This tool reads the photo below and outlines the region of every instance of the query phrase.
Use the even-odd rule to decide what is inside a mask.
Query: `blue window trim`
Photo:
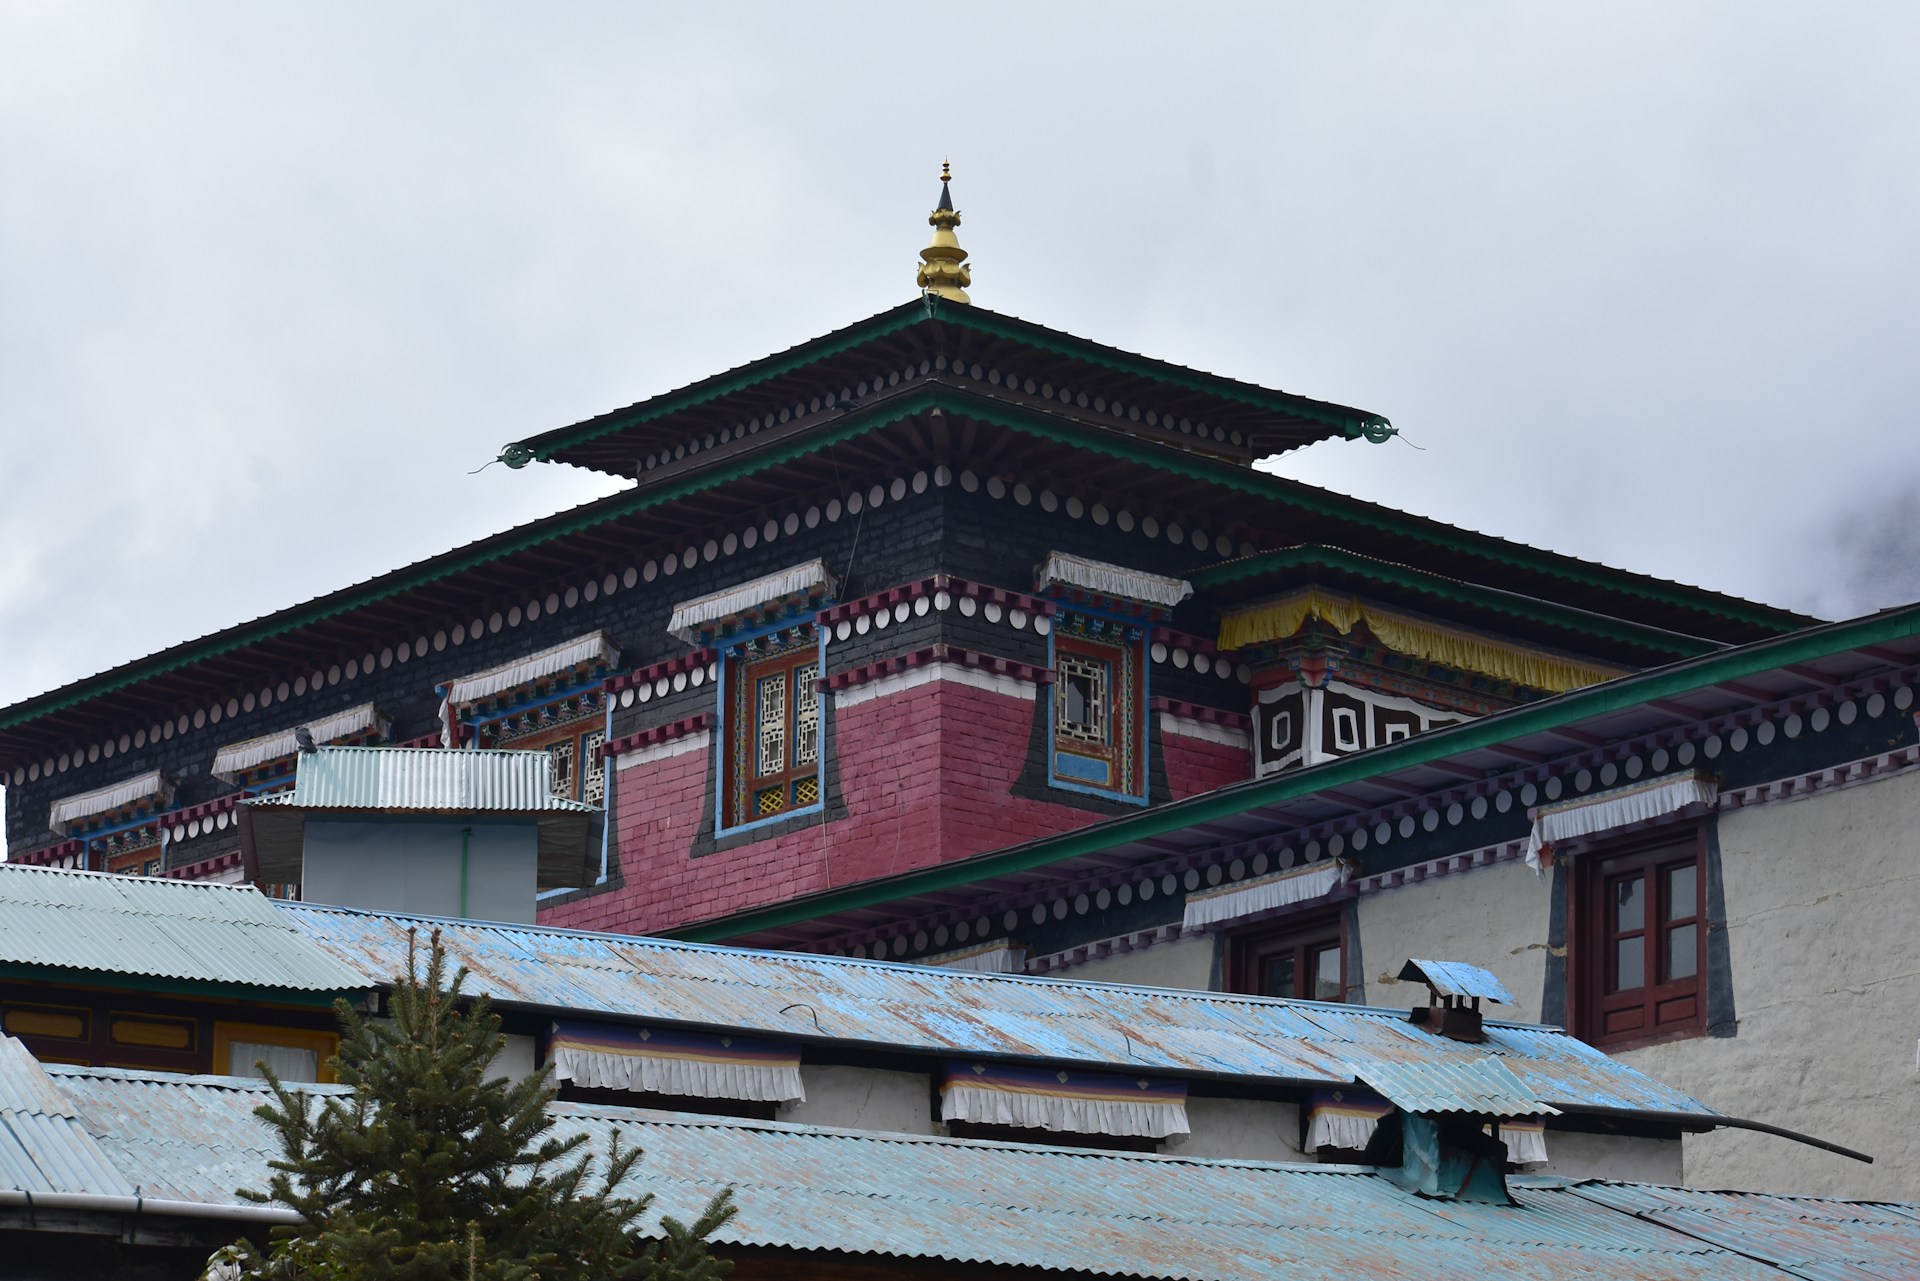
[[[1046,687],[1044,691],[1047,707],[1047,782],[1049,787],[1145,807],[1150,803],[1151,773],[1150,693],[1151,677],[1150,645],[1144,636],[1137,649],[1141,676],[1140,719],[1138,731],[1141,792],[1135,793],[1116,788],[1098,786],[1059,777],[1056,767],[1058,748],[1057,720],[1058,706],[1054,688]],[[1143,633],[1151,626],[1150,619],[1078,605],[1070,607],[1062,605],[1057,615],[1076,614],[1102,618],[1142,629]],[[1059,633],[1059,619],[1058,615],[1048,633],[1048,665],[1057,672],[1056,639]],[[1114,733],[1122,732],[1116,717],[1109,716]],[[1130,724],[1125,732],[1137,732]]]
[[[819,799],[812,804],[743,823],[728,825],[726,819],[730,799],[726,790],[726,764],[731,748],[731,726],[728,716],[734,661],[733,650],[754,640],[805,623],[814,627],[816,636],[815,678],[825,677],[826,630],[814,618],[788,619],[715,639],[714,644],[718,654],[716,689],[716,730],[713,757],[715,808],[715,838],[730,837],[762,829],[799,816],[820,814],[826,803],[826,764],[825,733],[830,701],[822,693],[816,725],[816,774]]]

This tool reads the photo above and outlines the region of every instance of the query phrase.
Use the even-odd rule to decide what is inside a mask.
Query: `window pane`
[[[1261,994],[1278,997],[1296,997],[1295,976],[1296,966],[1295,955],[1290,951],[1265,958],[1262,964]]]
[[[1667,898],[1666,919],[1670,921],[1687,919],[1698,916],[1697,865],[1687,864],[1667,869]]]
[[[575,742],[570,738],[553,744],[547,750],[552,765],[551,774],[551,794],[571,800],[573,793],[575,754]]]
[[[263,1062],[285,1083],[313,1083],[318,1081],[319,1055],[315,1050],[236,1040],[229,1043],[229,1071],[234,1076],[259,1077],[263,1075],[256,1064]]]
[[[1340,951],[1337,946],[1318,949],[1312,956],[1314,989],[1311,995],[1313,999],[1327,1001],[1340,1001],[1342,994]]]
[[[1666,934],[1665,978],[1667,982],[1694,977],[1698,968],[1698,925],[1688,924],[1669,929]]]
[[[1615,956],[1614,981],[1610,990],[1616,992],[1633,990],[1644,986],[1645,941],[1642,936],[1615,940]]]
[[[1058,689],[1056,713],[1058,735],[1086,742],[1105,743],[1106,737],[1108,666],[1104,663],[1076,655],[1063,653],[1057,657]]]
[[[1644,877],[1639,875],[1619,879],[1613,885],[1613,932],[1619,933],[1642,930],[1645,924]]]

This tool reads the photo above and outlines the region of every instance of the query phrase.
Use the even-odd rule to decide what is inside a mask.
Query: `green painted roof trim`
[[[99,696],[409,591],[529,548],[755,474],[937,407],[1030,435],[1096,451],[1237,492],[1291,503],[1315,515],[1362,524],[1389,533],[1589,585],[1785,631],[1806,621],[1786,612],[1508,544],[1244,467],[1213,460],[1110,431],[999,404],[949,387],[934,386],[818,426],[783,442],[724,459],[708,470],[601,500],[490,537],[368,581],[79,681],[0,711],[1,732]]]
[[[152,677],[371,604],[532,547],[749,476],[868,431],[876,430],[933,404],[930,394],[887,405],[893,412],[886,418],[864,418],[856,413],[814,431],[704,473],[696,473],[664,485],[604,499],[467,546],[359,585],[151,657],[41,696],[0,713],[2,731]]]
[[[1222,586],[1275,573],[1317,567],[1348,573],[1372,582],[1408,589],[1499,613],[1602,638],[1634,644],[1684,658],[1724,648],[1712,642],[1482,586],[1328,546],[1302,545],[1261,553],[1192,572],[1187,577],[1197,589]]]
[[[258,986],[140,974],[122,970],[83,970],[0,961],[0,979],[25,981],[106,992],[123,991],[237,1000],[250,1004],[308,1008],[330,1008],[338,998],[355,999],[376,986],[370,982],[365,987],[330,991],[305,991],[276,986]]]
[[[1920,604],[1824,626],[1682,662],[1417,736],[1293,773],[1238,784],[1006,850],[663,933],[667,937],[698,943],[716,943],[833,914],[879,906],[905,897],[959,888],[995,876],[1025,871],[1205,823],[1504,742],[1589,717],[1687,693],[1852,649],[1920,635]]]
[[[1381,531],[1598,588],[1619,592],[1785,632],[1805,626],[1810,620],[1783,610],[1525,547],[1337,494],[1282,477],[1139,440],[1123,433],[1086,427],[948,389],[956,409],[977,420],[1060,442],[1082,446],[1192,479],[1264,498],[1292,503],[1316,515],[1367,525]]]
[[[749,388],[925,321],[925,308],[917,303],[897,307],[796,347],[730,371],[579,424],[528,439],[545,441],[534,452],[534,458],[549,462],[558,453],[618,431],[643,424]]]
[[[1318,420],[1340,429],[1348,438],[1361,437],[1370,426],[1391,427],[1387,417],[1277,391],[1250,383],[1136,355],[971,306],[941,309],[940,319],[948,323],[1031,345],[1067,358],[1085,360],[1119,372],[1145,376],[1184,389],[1241,401],[1266,410]]]
[[[1059,355],[1263,409],[1326,422],[1350,438],[1366,435],[1369,428],[1391,428],[1385,417],[1135,355],[969,305],[929,305],[918,299],[863,321],[731,371],[568,428],[561,428],[517,443],[532,446],[534,458],[550,462],[558,454],[608,435],[747,389],[893,333],[936,321],[1018,342]]]

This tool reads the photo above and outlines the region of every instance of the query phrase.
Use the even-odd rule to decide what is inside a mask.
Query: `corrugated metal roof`
[[[1920,1276],[1920,1206],[1898,1203],[1845,1202],[1778,1195],[1668,1188],[1626,1184],[1590,1183],[1573,1189],[1583,1198],[1765,1261],[1805,1281],[1909,1281]]]
[[[1317,1084],[1351,1083],[1383,1064],[1467,1065],[1490,1055],[1505,1064],[1534,1098],[1552,1103],[1718,1116],[1712,1109],[1555,1029],[1487,1021],[1484,1044],[1455,1042],[1410,1024],[1405,1011],[1181,990],[1069,982],[781,952],[762,952],[508,924],[428,919],[284,902],[277,908],[317,943],[369,974],[387,976],[404,970],[409,928],[440,929],[451,958],[471,971],[466,990],[506,1004],[635,1020],[656,1020],[806,1039],[824,1038],[921,1052],[1145,1069],[1175,1073],[1258,1077]]]
[[[1414,958],[1406,961],[1397,977],[1404,981],[1417,981],[1425,983],[1444,996],[1479,998],[1510,1005],[1515,1003],[1511,995],[1491,972],[1483,968],[1460,962],[1437,961]]]
[[[328,747],[298,756],[295,786],[288,792],[253,801],[310,810],[327,809],[493,813],[594,812],[595,807],[553,795],[550,759],[545,752],[498,750],[461,750],[379,747]]]
[[[49,1079],[34,1057],[15,1039],[0,1034],[0,1188],[31,1192],[131,1194],[133,1189],[98,1146],[66,1097]]]
[[[733,1186],[740,1214],[718,1234],[719,1241],[746,1246],[1202,1281],[1349,1276],[1459,1281],[1630,1276],[1646,1281],[1778,1281],[1781,1271],[1752,1257],[1748,1242],[1721,1244],[1608,1205],[1629,1195],[1648,1205],[1713,1194],[1527,1179],[1512,1182],[1518,1207],[1420,1199],[1366,1168],[1206,1160],[872,1133],[586,1105],[555,1105],[555,1138],[582,1132],[604,1153],[614,1131],[646,1153],[625,1191],[656,1193],[655,1211],[689,1220],[720,1187]],[[235,1188],[264,1186],[276,1144],[251,1110],[268,1096],[262,1081],[50,1066],[45,1070],[116,1165],[142,1171],[145,1196],[231,1205]],[[1869,1234],[1813,1233],[1792,1276],[1910,1277],[1920,1248],[1920,1208],[1749,1197],[1749,1221],[1763,1234],[1801,1223],[1874,1225]],[[1849,1273],[1802,1270],[1829,1266],[1879,1269]]]
[[[359,990],[368,985],[358,970],[308,940],[271,906],[271,901],[252,888],[6,864],[0,864],[0,963],[317,992]]]
[[[1529,1117],[1558,1111],[1537,1098],[1510,1068],[1499,1059],[1490,1056],[1467,1062],[1373,1062],[1360,1069],[1361,1081],[1404,1111],[1420,1113],[1462,1112],[1495,1117]]]

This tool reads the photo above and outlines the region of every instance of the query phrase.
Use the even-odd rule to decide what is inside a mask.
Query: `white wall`
[[[778,1120],[804,1124],[924,1135],[935,1134],[930,1075],[855,1067],[802,1064],[801,1073],[807,1097],[804,1101],[780,1105],[775,1116]]]
[[[385,821],[330,821],[311,818],[306,823],[301,896],[307,902],[425,915],[526,923],[535,921],[537,834],[535,823],[500,824]]]
[[[1548,1162],[1526,1168],[1524,1174],[1576,1178],[1597,1178],[1671,1185],[1683,1183],[1683,1141],[1549,1130],[1546,1137]]]
[[[1208,990],[1212,986],[1215,944],[1211,935],[1195,935],[1135,951],[1116,954],[1049,972],[1046,977],[1072,980],[1202,990]]]
[[[1160,1150],[1169,1155],[1193,1157],[1312,1163],[1314,1158],[1302,1154],[1299,1148],[1300,1130],[1299,1108],[1289,1103],[1204,1097],[1188,1097],[1187,1110],[1191,1134],[1166,1139]]]
[[[1357,911],[1362,957],[1370,970],[1365,976],[1368,1004],[1406,1008],[1427,1003],[1427,989],[1419,983],[1400,983],[1395,976],[1408,957],[1465,962],[1490,970],[1516,999],[1514,1007],[1488,1005],[1482,1011],[1490,1017],[1523,1021],[1538,1021],[1548,953],[1552,882],[1516,860],[1428,879],[1361,897]]]
[[[1916,1072],[1916,1039],[1920,1031],[1920,847],[1920,775],[1908,774],[1802,800],[1731,811],[1718,822],[1738,1035],[1725,1039],[1689,1039],[1622,1053],[1621,1059],[1733,1115],[1791,1128],[1865,1151],[1877,1159],[1871,1167],[1777,1137],[1727,1130],[1686,1139],[1688,1181],[1696,1185],[1884,1199],[1920,1200],[1920,1072]]]

